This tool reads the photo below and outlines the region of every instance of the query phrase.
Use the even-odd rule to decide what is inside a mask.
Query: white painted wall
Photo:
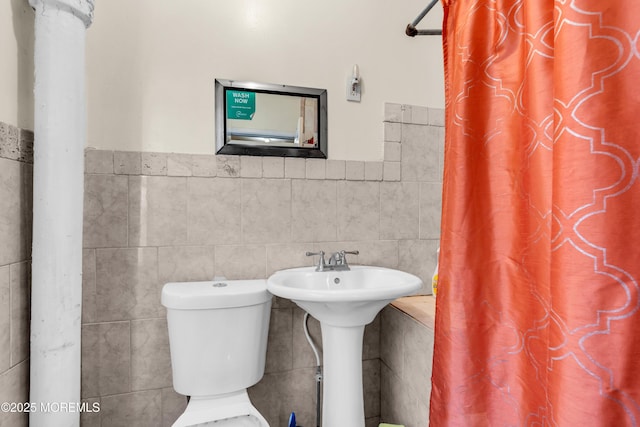
[[[328,89],[329,158],[352,160],[381,160],[383,155],[383,108],[385,101],[442,108],[444,104],[441,36],[406,37],[403,29],[428,5],[426,0],[318,0],[224,1],[202,0],[107,0],[97,2],[94,22],[87,36],[88,145],[100,149],[195,153],[214,153],[214,78],[223,78],[322,88]],[[362,103],[346,102],[346,78],[356,63],[360,66],[363,86]],[[441,6],[436,6],[417,28],[440,28],[442,17]]]
[[[0,1],[0,120],[20,128],[33,129],[33,73],[34,13],[26,0]]]

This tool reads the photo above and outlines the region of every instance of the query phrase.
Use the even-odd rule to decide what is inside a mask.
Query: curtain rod
[[[439,1],[440,0],[432,0],[430,4],[416,17],[413,22],[407,25],[405,32],[407,36],[414,37],[417,35],[442,35],[442,30],[438,29],[434,29],[420,30],[416,29],[416,26]]]

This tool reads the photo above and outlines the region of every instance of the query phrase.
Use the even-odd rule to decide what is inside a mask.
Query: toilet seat
[[[264,418],[250,402],[246,389],[238,392],[221,395],[205,397],[192,397],[189,402],[185,411],[176,421],[172,427],[199,427],[203,426],[218,427],[270,427]]]
[[[251,415],[242,416],[230,418],[223,420],[207,422],[202,424],[199,424],[193,427],[262,427],[263,425],[258,419]]]

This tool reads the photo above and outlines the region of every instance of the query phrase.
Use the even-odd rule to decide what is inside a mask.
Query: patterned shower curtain
[[[430,414],[431,426],[608,426],[640,426],[640,75],[640,0],[443,0],[446,95],[446,138],[439,292],[437,297],[435,343]]]

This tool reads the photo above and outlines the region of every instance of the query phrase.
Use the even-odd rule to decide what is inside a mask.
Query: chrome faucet
[[[318,252],[309,252],[309,251],[304,254],[307,256],[312,256],[319,255],[320,257],[315,271],[320,272],[324,271],[326,267],[325,257],[324,259],[325,252],[321,250]]]
[[[326,262],[324,257],[325,253],[323,250],[316,253],[306,252],[306,256],[312,256],[319,255],[320,257],[315,271],[320,272],[328,270],[343,271],[350,270],[346,257],[347,254],[359,255],[359,250],[351,251],[347,251],[343,250],[336,252],[332,253],[330,257],[328,262]]]

